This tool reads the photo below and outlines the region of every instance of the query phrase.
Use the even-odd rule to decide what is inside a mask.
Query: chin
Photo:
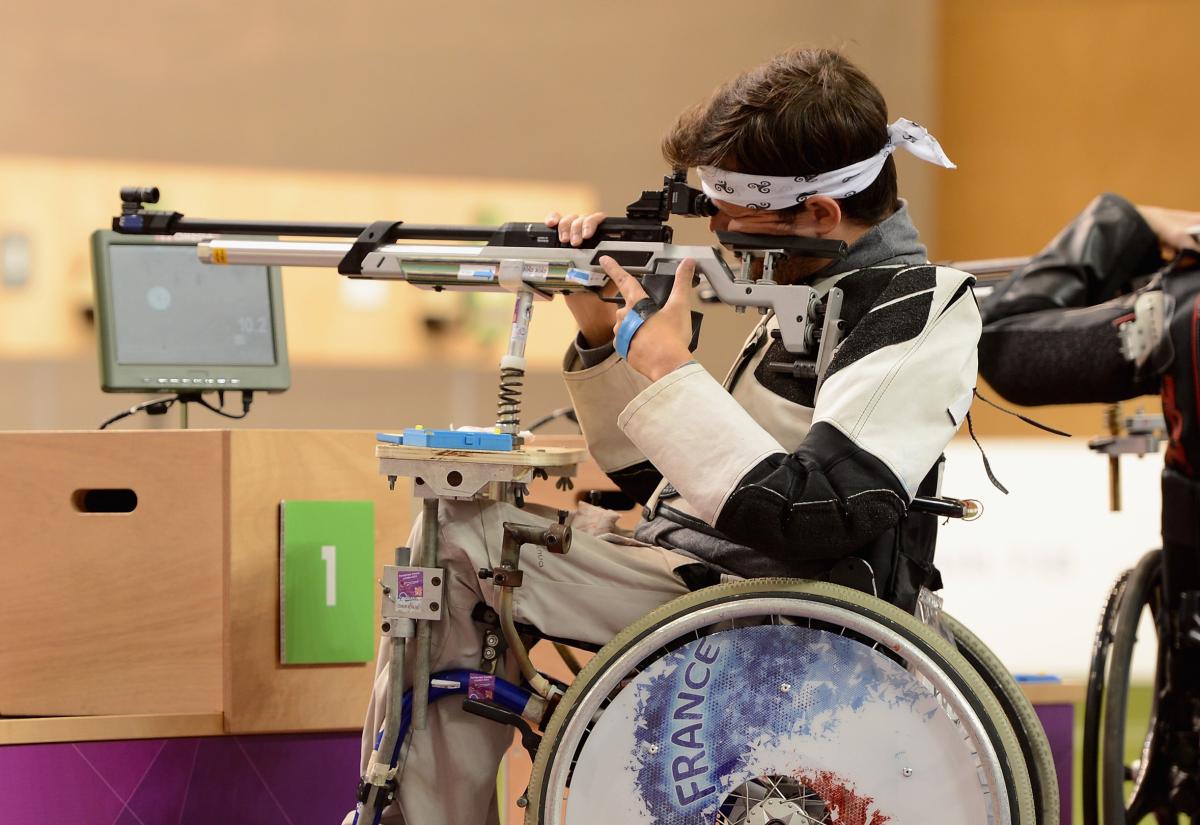
[[[789,257],[779,262],[776,267],[775,274],[776,281],[782,284],[795,284],[807,279],[833,262],[823,258]]]

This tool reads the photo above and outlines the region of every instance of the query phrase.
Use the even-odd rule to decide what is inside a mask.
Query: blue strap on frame
[[[632,311],[625,315],[616,333],[614,344],[616,350],[622,359],[628,359],[629,348],[634,337],[646,320],[642,315]]]
[[[650,297],[644,297],[633,305],[630,312],[626,314],[617,331],[614,344],[615,349],[622,358],[627,360],[629,348],[634,337],[644,322],[662,308]]]

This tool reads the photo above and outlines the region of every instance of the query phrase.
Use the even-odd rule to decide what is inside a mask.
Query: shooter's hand
[[[598,347],[613,340],[613,328],[615,321],[615,305],[603,302],[592,292],[577,292],[565,296],[566,303],[575,318],[584,339],[590,347]],[[562,218],[557,212],[551,212],[544,221],[549,228],[558,227],[560,242],[578,246],[587,238],[591,237],[607,215],[599,212],[584,216],[572,214]],[[608,283],[601,293],[610,296],[617,294],[615,284]]]
[[[685,258],[677,268],[671,293],[665,305],[646,320],[636,332],[630,344],[626,359],[632,368],[654,382],[692,360],[689,345],[692,335],[690,304],[691,287],[695,271],[695,260]],[[638,302],[648,297],[640,282],[623,270],[611,257],[603,256],[599,262],[611,281],[615,283],[625,299],[625,306],[617,311],[612,332],[614,336],[622,322]]]
[[[1200,212],[1173,209],[1139,204],[1136,209],[1154,232],[1167,255],[1171,256],[1185,249],[1200,251],[1200,244],[1197,240],[1197,234],[1200,234]]]

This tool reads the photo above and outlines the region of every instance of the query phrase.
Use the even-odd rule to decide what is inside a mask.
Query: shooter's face
[[[803,209],[769,210],[754,209],[714,199],[713,203],[719,208],[719,212],[710,219],[710,230],[715,231],[734,231],[758,234],[795,235],[806,237],[816,237],[816,227],[804,227],[802,219]]]
[[[829,234],[831,222],[834,229],[841,220],[840,208],[836,208],[836,218],[830,214],[829,204],[817,203],[781,210],[764,210],[745,207],[719,200],[713,200],[720,211],[710,218],[710,230],[715,231],[729,231],[757,234],[793,236],[816,238]],[[795,257],[785,259],[777,266],[775,277],[780,283],[796,283],[826,266],[827,260]],[[755,275],[761,271],[761,260],[755,263]],[[832,199],[822,198],[820,200],[834,203]]]

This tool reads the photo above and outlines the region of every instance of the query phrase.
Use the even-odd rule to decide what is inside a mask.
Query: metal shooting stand
[[[421,540],[410,566],[403,559],[383,570],[383,634],[390,643],[389,700],[383,732],[373,752],[360,791],[359,821],[375,823],[378,813],[396,796],[396,775],[404,763],[407,742],[398,741],[403,713],[405,640],[415,636],[409,732],[426,728],[431,678],[431,643],[434,623],[445,618],[444,572],[439,565],[439,513],[441,500],[495,500],[523,506],[528,483],[537,477],[559,476],[568,480],[588,455],[584,449],[525,447],[520,435],[521,380],[525,371],[525,346],[536,292],[521,281],[522,261],[505,261],[501,268],[501,283],[510,283],[516,299],[507,352],[501,360],[496,431],[514,437],[513,450],[482,450],[379,444],[375,449],[380,471],[393,489],[399,476],[413,478],[413,496],[421,505]],[[571,540],[570,527],[560,523],[545,527],[506,523],[501,565],[480,571],[480,578],[489,578],[500,589],[499,616],[501,632],[534,693],[551,700],[554,689],[530,662],[528,653],[516,629],[512,611],[512,589],[522,584],[519,560],[521,545],[536,544],[556,553],[567,553]],[[471,692],[467,701],[469,711],[495,719],[512,715]],[[490,663],[493,673],[499,658],[495,645],[488,645],[494,651]]]
[[[1091,439],[1088,443],[1089,449],[1108,456],[1109,476],[1110,510],[1115,513],[1122,509],[1120,459],[1121,455],[1135,455],[1139,458],[1151,453],[1156,453],[1168,439],[1166,424],[1163,416],[1143,413],[1140,409],[1132,416],[1122,419],[1120,403],[1114,403],[1105,408],[1105,422],[1110,435]]]

